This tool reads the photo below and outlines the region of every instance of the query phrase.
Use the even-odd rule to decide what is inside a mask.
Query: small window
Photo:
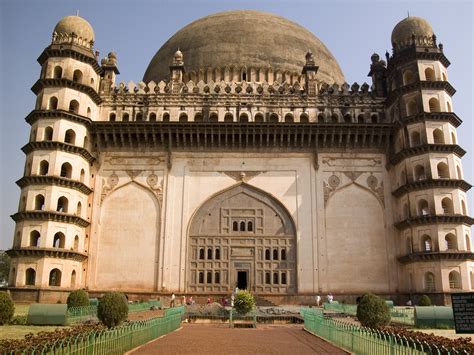
[[[440,129],[438,128],[433,131],[433,140],[435,144],[444,144],[445,142],[444,136],[444,132]]]
[[[179,122],[186,122],[188,121],[188,117],[186,113],[181,113],[179,117]]]
[[[339,116],[335,113],[331,115],[331,122],[334,123],[338,123],[339,119]]]
[[[246,81],[247,80],[247,76],[245,72],[243,72],[242,75],[242,81]]]
[[[239,222],[235,221],[233,223],[233,231],[238,231],[238,223]]]
[[[281,260],[286,260],[286,251],[287,250],[283,249],[281,251]]]
[[[435,73],[433,69],[431,68],[426,68],[425,71],[425,77],[427,81],[435,81]]]
[[[48,126],[44,130],[44,140],[47,141],[52,141],[53,139],[53,128]]]
[[[87,114],[87,117],[90,118],[91,116],[91,108],[89,107],[87,107],[87,112],[86,110]]]
[[[203,122],[203,116],[201,112],[197,112],[194,117],[194,121],[197,122]]]
[[[78,251],[79,249],[79,237],[77,234],[74,239],[74,241],[73,250]]]
[[[287,276],[286,272],[282,272],[281,275],[281,284],[282,284],[286,285],[287,283]]]
[[[414,170],[415,172],[415,181],[419,181],[426,180],[425,168],[421,165],[417,165]]]
[[[431,98],[429,101],[429,112],[439,112],[441,111],[440,106],[439,100],[435,98]]]
[[[450,178],[449,169],[448,165],[446,163],[442,162],[441,162],[437,164],[437,168],[438,178],[441,179],[448,179]]]
[[[74,131],[75,130],[69,129],[65,132],[64,142],[69,144],[73,144],[74,146],[76,139],[76,135]]]
[[[435,281],[434,274],[430,272],[426,272],[424,276],[424,285],[425,291],[430,292],[436,291],[435,290]]]
[[[35,210],[44,210],[44,206],[45,200],[43,195],[39,194],[40,195],[36,195],[35,200]]]
[[[273,252],[273,260],[277,260],[279,259],[278,256],[278,249],[274,249]]]
[[[449,273],[449,283],[450,289],[461,289],[461,277],[460,273],[456,271],[453,271]]]
[[[71,274],[70,286],[71,288],[75,288],[76,284],[76,272],[74,269]]]
[[[65,236],[63,233],[59,232],[55,234],[53,240],[53,248],[64,248],[65,246]]]
[[[156,122],[157,117],[156,114],[157,113],[150,113],[149,117],[149,121],[152,122]]]
[[[371,115],[371,123],[372,123],[374,124],[378,122],[378,116],[376,114],[372,114],[374,115]]]
[[[25,276],[25,284],[28,286],[34,286],[36,281],[36,273],[34,269],[30,268],[29,267],[26,271]]]
[[[264,122],[264,117],[261,113],[257,113],[254,118],[254,121],[257,122],[261,123]]]
[[[213,283],[212,282],[212,272],[208,271],[210,272],[207,272],[207,278],[206,282],[209,284]]]
[[[266,249],[265,252],[265,260],[271,260],[271,254],[270,249]]]
[[[52,96],[49,100],[48,107],[49,110],[57,110],[58,108],[58,99],[56,97]]]
[[[317,117],[318,121],[318,123],[324,123],[325,121],[325,115],[323,113],[319,113]]]
[[[215,272],[214,277],[214,283],[216,284],[220,284],[220,274],[219,272]]]
[[[266,272],[265,275],[265,284],[271,284],[271,274],[270,272]]]
[[[274,272],[273,277],[273,284],[279,284],[279,277],[278,272]]]
[[[293,114],[292,116],[289,112],[288,114],[286,114],[284,119],[286,123],[294,122]]]
[[[82,206],[81,202],[78,202],[77,205],[76,211],[76,215],[80,217],[82,212]]]
[[[433,244],[430,236],[426,235],[425,235],[421,237],[422,245],[422,250],[426,252],[429,252],[434,251],[433,246]]]
[[[67,163],[63,163],[61,166],[60,176],[63,177],[71,179],[72,175],[72,168],[71,164],[66,162]]]
[[[58,79],[62,78],[62,68],[60,66],[56,66],[53,71],[53,77],[54,79]]]
[[[344,115],[344,122],[347,123],[351,123],[352,121],[352,117],[351,115],[347,113],[347,114]]]
[[[447,197],[446,197],[441,200],[442,209],[444,214],[454,214],[454,208],[453,203],[451,199]]]
[[[43,175],[43,176],[48,174],[49,166],[49,165],[48,161],[44,160],[40,162],[39,167],[39,175]]]
[[[162,121],[165,122],[170,122],[170,116],[168,112],[164,112],[162,117]]]
[[[79,102],[75,100],[71,100],[69,106],[69,111],[75,114],[78,114],[79,112]]]
[[[68,211],[68,199],[65,197],[63,196],[59,198],[57,202],[57,206],[56,211],[62,213],[67,213]]]
[[[199,272],[198,281],[201,285],[202,284],[204,283],[204,272]]]
[[[30,232],[30,246],[35,247],[39,247],[40,245],[41,238],[40,233],[36,230],[32,230],[34,231]]]
[[[361,124],[365,122],[365,118],[363,114],[359,114],[361,115],[358,115],[358,123],[362,123]]]
[[[114,113],[110,113],[109,116],[109,121],[114,122],[116,121],[116,114]]]
[[[421,216],[428,215],[429,213],[429,206],[427,201],[423,199],[420,199],[418,202],[418,215]]]
[[[85,172],[84,169],[81,169],[80,174],[80,182],[84,183],[85,176]]]
[[[199,251],[199,258],[200,260],[204,260],[205,258],[205,253],[204,248],[201,248]]]
[[[217,248],[215,250],[215,258],[216,260],[220,260],[220,250],[221,249]]]
[[[457,250],[457,242],[456,237],[454,234],[450,233],[445,236],[445,246],[447,250]]]
[[[214,112],[210,114],[209,119],[212,122],[218,122],[218,114]]]
[[[135,117],[135,120],[138,121],[143,121],[143,113],[139,112],[138,112]]]
[[[300,115],[300,122],[303,123],[309,123],[309,118],[307,114],[305,113],[304,113]]]
[[[233,122],[233,117],[232,113],[228,112],[227,112],[224,117],[224,122]]]
[[[213,257],[212,253],[213,255],[212,250],[212,248],[208,248],[207,251],[207,258],[208,260],[212,260],[213,259],[212,255]]]
[[[248,221],[247,224],[247,231],[252,232],[253,230],[253,225],[252,221]]]
[[[240,224],[240,230],[241,232],[246,230],[245,228],[246,226],[245,221],[241,221]]]
[[[80,70],[75,70],[73,74],[73,81],[78,83],[82,83],[83,74],[82,73]]]
[[[417,102],[414,100],[410,100],[407,104],[407,116],[409,116],[414,115],[418,113],[418,109]]]
[[[275,123],[279,122],[279,118],[278,114],[274,113],[271,113],[269,117],[269,122]]]
[[[247,114],[246,113],[242,113],[239,118],[239,121],[242,122],[249,122],[249,119]]]
[[[123,113],[122,117],[122,121],[127,122],[129,121],[129,115],[126,111],[125,113]]]

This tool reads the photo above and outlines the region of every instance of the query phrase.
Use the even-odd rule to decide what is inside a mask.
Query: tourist
[[[182,305],[186,305],[186,297],[184,294],[182,297]]]
[[[328,303],[332,303],[333,301],[333,296],[330,292],[327,296],[327,301]]]
[[[316,298],[316,306],[318,307],[320,306],[321,298],[319,295],[316,295],[315,300]]]
[[[409,299],[406,304],[406,305],[411,307],[413,305],[411,299]]]
[[[211,299],[209,296],[207,299],[207,304],[210,304],[211,303]]]
[[[233,293],[231,296],[231,306],[233,309],[234,305],[235,296]]]
[[[173,308],[175,305],[175,299],[176,297],[174,293],[172,293],[171,298],[170,304],[170,308]]]

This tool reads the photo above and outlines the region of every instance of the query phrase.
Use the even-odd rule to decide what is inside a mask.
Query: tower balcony
[[[447,250],[445,251],[429,251],[415,252],[411,253],[398,257],[398,261],[404,264],[416,262],[422,262],[439,261],[446,260],[469,261],[474,261],[474,253],[470,251]]]
[[[456,144],[431,144],[425,143],[417,146],[404,149],[395,154],[391,156],[390,162],[393,166],[397,164],[404,159],[414,156],[420,155],[428,153],[447,153],[454,154],[459,157],[465,156],[466,151]]]
[[[457,214],[445,214],[443,215],[424,215],[412,217],[407,218],[394,224],[395,227],[400,230],[403,230],[413,226],[427,225],[444,224],[464,224],[470,226],[474,224],[474,218],[465,215]]]
[[[48,221],[52,221],[71,224],[74,224],[80,227],[88,227],[90,224],[90,222],[76,215],[52,211],[35,210],[31,211],[26,211],[18,212],[10,216],[16,222],[27,220]]]
[[[87,259],[88,255],[75,250],[70,249],[58,248],[51,248],[29,247],[25,247],[21,248],[13,248],[6,251],[9,256],[13,258],[18,257],[37,257],[44,258],[44,257],[73,260],[81,262]]]
[[[48,185],[64,187],[73,189],[86,195],[89,195],[93,190],[83,183],[78,181],[62,177],[55,176],[40,175],[36,175],[32,176],[25,176],[15,182],[21,188],[32,185]]]
[[[426,179],[407,183],[401,186],[392,192],[392,195],[398,198],[410,192],[424,190],[428,189],[443,188],[458,188],[464,192],[468,191],[473,186],[464,180],[452,179]]]

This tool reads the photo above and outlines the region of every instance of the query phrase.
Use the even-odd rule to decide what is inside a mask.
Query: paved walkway
[[[183,324],[183,329],[176,331],[139,348],[131,353],[135,355],[140,354],[250,354],[254,355],[267,354],[289,354],[293,355],[312,354],[349,354],[340,349],[308,333],[302,329],[302,325],[258,325],[256,329],[239,328],[231,329],[228,325],[214,324]]]

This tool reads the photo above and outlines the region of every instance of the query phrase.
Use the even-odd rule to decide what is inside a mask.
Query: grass
[[[23,304],[15,303],[15,315],[20,316],[27,316],[29,307],[29,304]]]
[[[67,327],[55,326],[41,326],[19,325],[5,325],[0,327],[0,340],[7,339],[22,339],[26,334],[30,333],[49,332],[53,331],[58,328],[65,328]]]

